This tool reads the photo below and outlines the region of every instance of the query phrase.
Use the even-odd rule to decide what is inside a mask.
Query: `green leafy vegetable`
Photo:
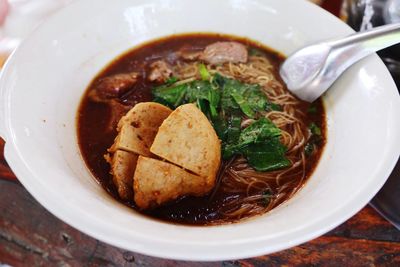
[[[175,108],[185,103],[196,103],[202,111],[206,114],[210,112],[212,118],[218,117],[218,111],[217,111],[220,100],[220,94],[219,90],[213,88],[210,82],[206,81],[194,81],[188,83],[177,85],[167,86],[165,85],[154,88],[152,92],[155,99],[158,103],[166,104],[170,107]],[[206,100],[208,104],[204,103]]]
[[[268,112],[273,111],[282,111],[282,107],[279,105],[274,103],[268,102],[270,103],[267,103],[265,110]]]
[[[265,110],[269,102],[266,96],[261,90],[260,86],[258,85],[245,84],[233,79],[226,78],[219,75],[216,77],[216,81],[222,89],[221,105],[221,109],[225,112],[229,113],[230,111],[240,109],[246,116],[250,118],[254,118],[257,112]]]
[[[243,113],[250,118],[254,118],[255,117],[255,113],[249,103],[251,103],[245,99],[242,94],[236,92],[232,92],[231,95],[235,101],[239,106]]]
[[[315,123],[311,123],[309,126],[310,132],[311,132],[311,136],[307,144],[305,145],[304,150],[306,156],[308,157],[312,155],[317,147],[320,145],[323,140],[321,128],[316,125]]]
[[[181,104],[184,98],[187,91],[188,85],[186,84],[180,84],[182,85],[172,86],[170,87],[166,86],[162,86],[154,88],[152,92],[156,102],[159,102],[163,104],[167,104],[170,107],[175,108]]]
[[[213,120],[212,123],[215,130],[220,140],[221,140],[224,142],[226,141],[227,137],[228,129],[228,125],[226,121],[222,116],[219,116]]]
[[[203,99],[197,99],[196,102],[197,107],[207,116],[208,116],[208,107],[207,102]]]
[[[209,92],[212,89],[210,83],[206,81],[194,81],[192,82],[186,83],[185,95],[183,103],[190,103],[194,102],[198,99],[202,99],[207,100]]]
[[[199,64],[199,69],[200,75],[202,79],[203,80],[207,81],[209,80],[211,76],[206,67],[204,64]]]
[[[290,166],[291,162],[285,157],[286,148],[280,143],[279,139],[275,138],[261,143],[256,143],[248,146],[244,152],[245,157],[247,158],[248,162],[252,167],[258,171],[269,171],[284,168]]]
[[[172,80],[167,84],[153,88],[153,94],[156,101],[174,108],[186,103],[196,103],[199,108],[210,120],[218,136],[222,141],[222,152],[224,159],[228,159],[235,155],[241,155],[247,158],[249,164],[255,169],[259,171],[266,171],[278,169],[289,166],[292,163],[285,157],[286,147],[282,145],[280,141],[281,131],[268,119],[263,117],[255,121],[249,126],[242,131],[241,126],[243,117],[255,119],[260,116],[258,112],[277,110],[282,110],[279,105],[269,102],[259,85],[246,84],[236,80],[224,77],[218,74],[211,76],[204,64],[199,64],[199,70],[202,80],[198,80],[182,84],[175,84],[176,80]],[[317,133],[319,128],[315,125],[310,125],[310,130]]]
[[[256,112],[265,110],[268,104],[270,104],[266,96],[262,91],[260,86],[258,85],[247,85],[244,92],[244,96],[247,101],[249,106]]]
[[[220,100],[220,93],[218,90],[214,89],[210,86],[210,90],[209,88],[208,93],[207,99],[209,103],[210,107],[210,110],[211,116],[214,120],[218,115],[218,108]]]
[[[166,82],[167,85],[169,85],[173,84],[178,81],[178,78],[174,76],[170,77]]]
[[[227,133],[226,142],[227,144],[231,144],[235,143],[239,140],[241,131],[241,123],[242,119],[240,117],[232,116],[231,116],[228,121]]]
[[[279,137],[281,133],[280,129],[275,126],[271,121],[265,118],[261,118],[249,126],[241,132],[237,144],[229,144],[225,146],[223,153],[223,158],[229,158],[236,154],[241,154],[248,144],[249,145],[255,143],[259,143],[277,137]]]

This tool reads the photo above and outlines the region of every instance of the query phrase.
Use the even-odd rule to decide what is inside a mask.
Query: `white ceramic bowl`
[[[22,183],[39,202],[58,217],[81,231],[101,240],[122,248],[154,256],[188,260],[217,260],[243,258],[274,252],[302,243],[323,234],[347,219],[367,204],[384,183],[398,157],[400,149],[400,102],[397,90],[387,70],[377,56],[372,56],[353,67],[340,79],[324,98],[327,107],[328,127],[328,142],[316,171],[302,190],[286,203],[267,214],[236,224],[211,227],[192,227],[168,224],[145,218],[112,199],[94,180],[84,164],[77,145],[75,117],[81,96],[92,78],[111,60],[125,51],[145,41],[175,33],[192,32],[212,32],[232,34],[252,38],[286,54],[304,45],[322,39],[347,35],[352,32],[345,24],[316,6],[302,0],[205,0],[201,1],[175,0],[91,0],[75,2],[48,20],[22,44],[7,63],[0,82],[1,95],[0,132],[6,140],[5,154],[8,162]]]

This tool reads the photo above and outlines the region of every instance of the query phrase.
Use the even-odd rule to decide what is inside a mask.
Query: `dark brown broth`
[[[152,62],[161,58],[173,63],[176,59],[173,53],[183,48],[190,50],[200,50],[209,44],[218,41],[234,40],[243,43],[249,47],[263,51],[277,71],[285,56],[247,39],[230,36],[213,34],[192,34],[185,35],[172,36],[147,43],[128,52],[115,60],[96,77],[88,88],[82,100],[77,116],[78,139],[82,155],[88,167],[98,182],[117,200],[141,213],[164,221],[192,225],[204,225],[223,219],[217,211],[229,199],[241,197],[240,195],[224,193],[220,189],[211,201],[209,196],[201,197],[184,197],[168,205],[149,211],[143,212],[138,210],[133,201],[125,202],[120,199],[109,173],[109,166],[103,156],[112,144],[117,133],[115,130],[107,132],[107,125],[110,118],[110,108],[105,104],[93,102],[88,97],[88,93],[99,79],[114,74],[134,71],[141,73],[141,78],[129,92],[122,97],[121,102],[132,108],[136,103],[152,101],[151,89],[154,85],[146,80],[147,66]],[[313,104],[318,112],[309,115],[304,125],[308,125],[313,122],[322,128],[323,136],[325,136],[325,114],[322,103],[319,99]],[[309,178],[317,164],[325,141],[324,137],[319,150],[307,159],[306,172],[306,177]],[[299,108],[306,114],[310,105],[304,101]],[[276,77],[280,77],[276,71]],[[270,185],[276,188],[277,185]]]

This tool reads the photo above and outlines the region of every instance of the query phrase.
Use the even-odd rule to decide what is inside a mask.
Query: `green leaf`
[[[152,100],[155,102],[159,103],[172,109],[176,108],[175,107],[169,103],[164,100],[163,98],[156,97]]]
[[[206,115],[208,115],[209,111],[209,109],[207,103],[204,99],[197,99],[196,104],[199,109]]]
[[[152,92],[154,97],[158,100],[159,103],[162,98],[162,102],[166,103],[174,108],[175,108],[183,103],[184,102],[182,102],[185,96],[186,92],[188,88],[188,84],[182,84],[180,85],[168,87],[164,85],[163,86],[155,87]]]
[[[253,123],[242,131],[236,144],[227,144],[223,149],[223,156],[226,160],[236,154],[241,154],[247,145],[254,143],[259,143],[271,139],[276,138],[281,136],[281,130],[274,125],[269,119],[265,118],[261,118]]]
[[[285,168],[291,165],[291,163],[285,156],[286,148],[280,143],[278,137],[270,140],[259,143],[252,144],[248,146],[244,152],[245,157],[248,161],[249,165],[258,171],[270,171]]]
[[[261,142],[269,138],[280,137],[281,133],[281,130],[267,118],[261,118],[253,123],[245,129],[242,132],[240,136],[239,141],[240,142],[248,144],[254,142]]]
[[[207,81],[209,80],[211,76],[206,67],[204,64],[199,64],[199,69],[200,75],[202,79],[202,80]]]
[[[279,105],[269,102],[259,85],[244,84],[236,80],[227,78],[217,74],[210,78],[208,71],[204,65],[200,65],[199,69],[203,80],[190,82],[178,85],[170,84],[166,84],[153,89],[154,100],[173,108],[186,103],[196,103],[199,108],[209,119],[222,142],[222,152],[224,159],[228,159],[237,154],[245,156],[252,167],[259,171],[273,170],[289,166],[292,163],[285,157],[286,149],[279,140],[282,131],[268,119],[264,117],[255,121],[243,131],[241,127],[242,118],[245,116],[252,118],[259,116],[258,111],[278,110],[282,109]],[[318,133],[318,128],[315,124],[310,126],[311,131]],[[175,83],[177,80],[171,80],[170,83]]]
[[[229,80],[220,76],[221,78],[218,79],[220,85],[220,87],[222,83],[221,105],[221,109],[224,113],[228,114],[236,110],[240,110],[240,108],[233,98],[231,94],[235,92],[234,88],[232,88],[231,84],[226,85],[226,84]]]
[[[174,76],[173,76],[169,78],[166,82],[167,85],[171,85],[178,81],[178,78]]]
[[[282,107],[280,105],[270,102],[266,105],[265,109],[267,112],[274,111],[282,111]]]
[[[244,96],[247,101],[252,109],[257,112],[260,111],[265,110],[266,106],[268,102],[266,95],[262,92],[261,87],[258,85],[246,85],[246,88],[244,92]]]
[[[218,111],[217,111],[220,101],[220,94],[219,90],[215,89],[212,87],[210,82],[208,81],[194,81],[190,83],[186,93],[185,102],[187,103],[194,102],[198,99],[200,99],[208,101],[210,114],[212,118],[216,118],[218,115]]]
[[[210,88],[208,92],[207,100],[208,100],[210,107],[211,118],[216,118],[218,115],[218,111],[217,111],[220,101],[220,94],[218,90],[214,89],[210,86]]]
[[[241,131],[241,123],[242,119],[240,118],[241,117],[231,116],[228,121],[228,125],[227,134],[226,143],[230,144],[235,143],[239,140]]]
[[[218,108],[220,100],[220,93],[218,89],[214,89],[209,81],[195,81],[191,82],[174,86],[175,85],[170,86],[167,84],[154,88],[152,92],[155,99],[154,100],[158,102],[166,105],[170,107],[175,108],[182,104],[189,103],[198,103],[199,108],[201,108],[206,114],[209,110],[211,115],[214,119],[218,114]],[[198,102],[198,100],[203,100],[208,101],[209,105],[209,109],[205,109],[205,103]]]
[[[255,117],[255,113],[251,107],[248,101],[244,99],[244,98],[241,94],[234,92],[232,92],[231,95],[235,101],[239,106],[243,113],[250,118],[254,118]]]
[[[320,128],[314,123],[311,123],[309,127],[310,130],[313,135],[321,136],[322,133]]]
[[[186,94],[184,100],[185,103],[192,103],[196,101],[198,99],[202,99],[207,100],[208,98],[208,93],[211,88],[211,86],[209,82],[203,81],[192,81],[194,82],[189,82],[186,90]]]
[[[236,80],[223,77],[219,75],[214,78],[214,81],[222,88],[221,105],[221,109],[226,113],[239,109],[249,118],[254,118],[257,112],[265,110],[268,103],[268,99],[262,91],[260,85],[254,85],[242,83]]]
[[[227,137],[228,130],[228,126],[226,120],[221,116],[219,116],[212,120],[213,126],[214,128],[220,140],[221,140],[224,142],[226,141]]]

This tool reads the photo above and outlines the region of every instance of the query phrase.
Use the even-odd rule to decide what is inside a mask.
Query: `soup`
[[[98,182],[118,201],[147,216],[164,221],[192,225],[209,225],[235,222],[257,215],[264,214],[287,200],[300,189],[311,175],[317,164],[325,143],[325,113],[322,101],[318,100],[311,104],[301,101],[288,92],[278,74],[279,67],[285,57],[256,42],[247,39],[217,34],[190,34],[173,36],[153,41],[137,47],[116,59],[95,77],[82,99],[77,118],[79,146],[86,164]],[[143,133],[126,140],[134,143],[124,144],[121,140],[139,129]]]

